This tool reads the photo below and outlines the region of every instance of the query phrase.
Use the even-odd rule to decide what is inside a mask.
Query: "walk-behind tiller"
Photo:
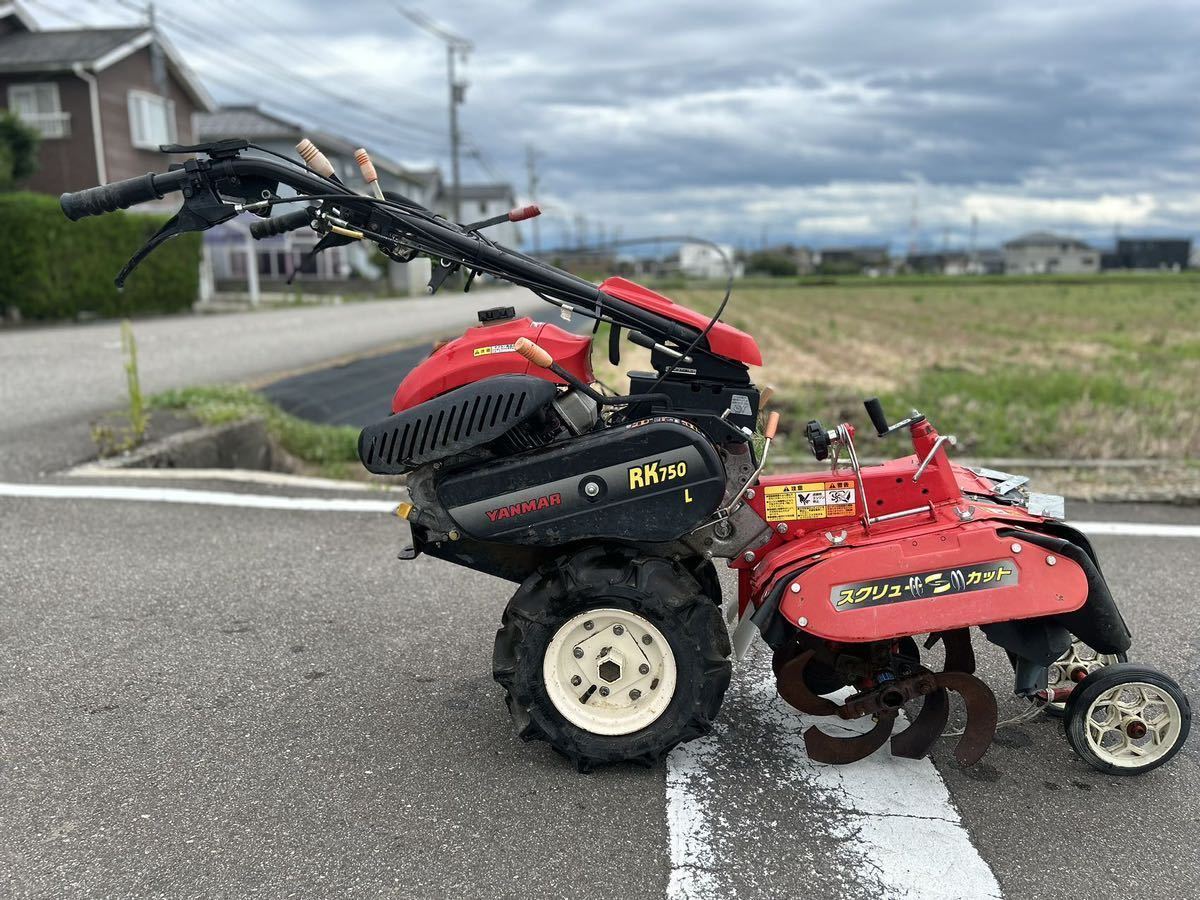
[[[998,725],[995,695],[975,674],[971,627],[1005,650],[1014,666],[1016,695],[1061,711],[1069,744],[1091,766],[1113,775],[1145,772],[1171,759],[1186,738],[1190,717],[1188,701],[1174,680],[1148,667],[1124,662],[1131,639],[1086,536],[1062,521],[1062,498],[1026,492],[1026,478],[953,464],[946,453],[954,442],[917,411],[891,425],[876,399],[865,403],[878,437],[907,431],[914,453],[878,466],[859,463],[853,426],[808,422],[804,433],[820,467],[802,474],[762,475],[779,416],[767,415],[761,447],[755,443],[763,397],[748,375],[762,360],[754,338],[719,320],[726,300],[711,319],[621,277],[596,285],[487,239],[483,227],[536,214],[533,207],[470,225],[456,224],[400,196],[380,192],[364,153],[360,158],[372,195],[351,191],[307,141],[302,165],[240,140],[163,150],[196,155],[166,172],[62,196],[62,208],[72,220],[182,192],[183,207],[122,271],[118,282],[159,243],[178,232],[204,230],[248,210],[265,218],[276,205],[300,209],[250,227],[259,238],[306,226],[322,235],[315,248],[369,240],[394,261],[433,258],[432,293],[453,274],[494,276],[528,288],[563,312],[608,325],[608,357],[618,363],[623,337],[651,351],[652,372],[631,372],[628,394],[615,396],[596,383],[591,370],[592,339],[500,309],[482,310],[479,326],[436,348],[399,384],[389,417],[362,431],[358,451],[368,471],[406,477],[412,501],[397,510],[413,536],[401,558],[425,554],[517,582],[496,637],[493,665],[521,737],[546,741],[582,769],[626,759],[653,765],[674,746],[710,731],[731,675],[731,649],[714,558],[737,570],[739,622],[732,641],[743,652],[756,630],[773,650],[779,693],[806,714],[851,719],[873,716],[873,728],[849,738],[812,727],[804,734],[810,757],[825,763],[852,763],[890,742],[893,755],[921,758],[946,728],[951,690],[965,701],[966,725],[954,753],[962,766],[982,758]],[[944,646],[944,670],[923,666],[917,636]],[[891,734],[903,706],[919,700],[920,710],[904,730]]]

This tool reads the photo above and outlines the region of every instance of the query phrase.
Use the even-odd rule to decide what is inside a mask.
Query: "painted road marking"
[[[403,489],[394,485],[375,482],[341,480],[262,470],[196,468],[144,468],[122,467],[93,462],[80,465],[61,473],[74,478],[123,479],[149,481],[227,481],[299,489],[335,490],[345,492],[370,492],[378,494],[403,493]]]
[[[254,508],[316,511],[390,513],[395,509],[396,501],[384,499],[331,499],[279,496],[194,489],[122,486],[0,483],[0,496],[51,499],[83,499],[179,503]],[[1068,523],[1089,535],[1114,535],[1118,536],[1200,538],[1200,525],[1090,521],[1073,521]]]
[[[381,500],[279,496],[206,490],[92,485],[23,484],[0,483],[0,496],[77,500],[101,500],[175,503],[231,507],[322,512],[349,512],[392,513],[398,505],[395,500]]]
[[[668,900],[759,895],[777,888],[781,869],[801,873],[794,887],[798,896],[805,893],[804,877],[822,894],[939,900],[1001,898],[1001,891],[992,871],[974,847],[939,772],[929,758],[909,760],[892,757],[887,746],[849,768],[820,764],[808,759],[801,734],[813,723],[830,732],[860,732],[874,724],[869,718],[851,723],[800,714],[778,697],[765,648],[760,647],[731,686],[722,719],[712,734],[677,748],[669,755],[666,792],[671,864]]]

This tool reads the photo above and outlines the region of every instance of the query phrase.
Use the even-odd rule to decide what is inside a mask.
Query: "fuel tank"
[[[696,528],[714,513],[725,492],[725,473],[718,453],[707,437],[690,423],[671,417],[653,417],[450,474],[437,483],[436,492],[440,501],[465,535],[483,541],[552,546],[583,539],[615,539],[633,542],[671,541]]]
[[[392,404],[392,413],[399,413],[446,392],[483,379],[501,375],[528,375],[559,384],[566,384],[550,371],[533,365],[515,352],[514,345],[518,338],[524,337],[538,344],[550,353],[561,367],[587,384],[594,382],[590,358],[591,338],[570,333],[552,324],[537,322],[527,317],[469,328],[464,335],[437,348],[407,375],[396,390]]]

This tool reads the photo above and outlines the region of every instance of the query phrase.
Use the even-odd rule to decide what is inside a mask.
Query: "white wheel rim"
[[[1170,752],[1181,734],[1182,720],[1178,705],[1168,692],[1157,686],[1142,682],[1128,682],[1109,689],[1093,700],[1086,712],[1084,727],[1088,746],[1104,762],[1120,768],[1139,768],[1154,763]]]
[[[676,688],[676,666],[673,653],[663,634],[645,618],[626,609],[598,608],[579,614],[562,625],[549,643],[543,661],[543,680],[554,709],[575,726],[595,734],[621,735],[644,729],[660,717],[670,703]]]
[[[1073,688],[1094,671],[1120,662],[1116,655],[1099,653],[1077,638],[1066,651],[1049,667],[1047,689],[1051,690],[1068,687]],[[1065,702],[1047,704],[1060,712],[1065,712]]]

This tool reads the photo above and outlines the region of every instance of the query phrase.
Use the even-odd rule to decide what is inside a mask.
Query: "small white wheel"
[[[1151,668],[1118,663],[1090,677],[1075,690],[1067,702],[1065,725],[1068,740],[1074,750],[1093,767],[1108,774],[1129,775],[1148,771],[1166,762],[1180,749],[1190,729],[1190,708],[1186,696],[1173,680]]]
[[[646,728],[662,715],[674,696],[677,674],[674,654],[664,635],[644,617],[626,609],[597,608],[578,614],[561,625],[552,637],[543,659],[543,679],[547,694],[555,709],[568,721],[587,732],[600,735],[624,735]]]
[[[1127,661],[1127,655],[1123,653],[1115,654],[1101,654],[1076,637],[1065,652],[1053,663],[1049,666],[1047,689],[1052,690],[1063,688],[1073,688],[1096,670]],[[1056,718],[1065,714],[1066,701],[1046,704],[1045,711]]]

